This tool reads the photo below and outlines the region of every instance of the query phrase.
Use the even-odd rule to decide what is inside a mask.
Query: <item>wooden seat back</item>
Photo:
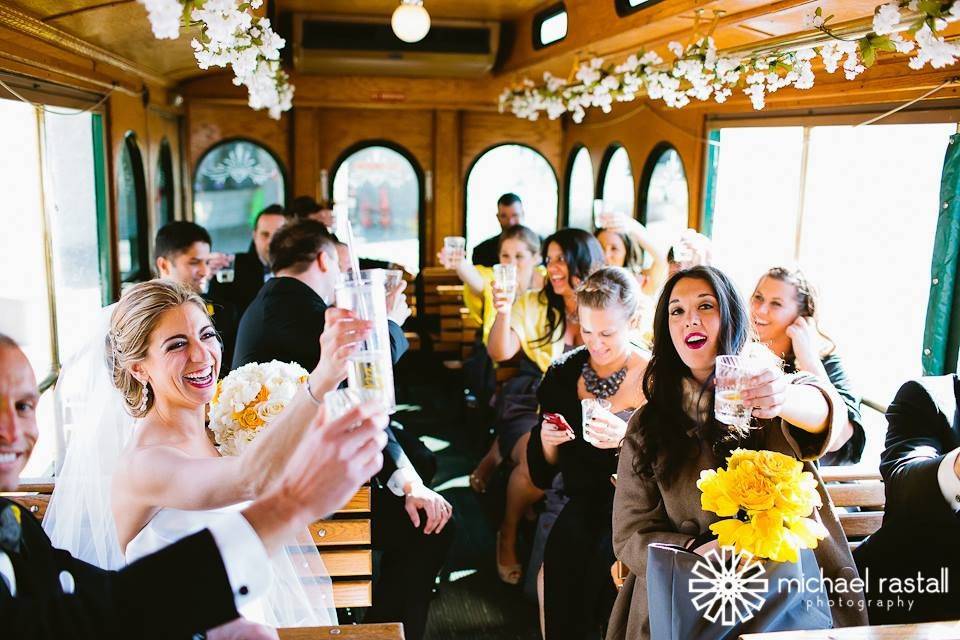
[[[450,356],[457,360],[462,359],[463,324],[461,311],[462,307],[462,284],[454,271],[438,267],[426,267],[421,273],[423,300],[421,306],[423,313],[420,325],[429,335],[434,352]]]
[[[310,526],[311,537],[317,546],[326,571],[333,581],[334,604],[338,608],[369,607],[372,601],[372,559],[371,536],[371,488],[365,485],[339,510],[330,519],[317,521]],[[44,517],[55,483],[21,484],[15,492],[1,494],[18,503],[40,520]],[[316,574],[308,565],[301,577],[308,579]]]
[[[344,640],[404,640],[404,634],[402,624],[398,623],[347,625],[331,627],[317,627],[283,628],[277,630],[280,640],[327,640],[331,639]]]
[[[884,485],[878,471],[872,470],[852,469],[848,467],[822,467],[820,471],[828,494],[838,510],[838,517],[851,549],[856,549],[866,537],[878,530],[882,524],[885,495]]]

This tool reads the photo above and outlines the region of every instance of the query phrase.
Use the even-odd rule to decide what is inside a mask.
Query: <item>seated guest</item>
[[[621,213],[606,213],[601,216],[604,226],[596,230],[595,235],[603,248],[607,266],[623,267],[632,273],[640,285],[642,293],[648,296],[655,296],[666,279],[668,274],[667,258],[654,241],[647,229],[640,222]],[[645,254],[651,257],[650,265],[645,267]]]
[[[258,626],[238,619],[238,608],[259,597],[269,585],[270,557],[293,532],[341,507],[380,465],[386,416],[366,407],[357,407],[336,421],[316,426],[298,443],[270,490],[240,512],[228,514],[216,525],[189,536],[118,571],[105,571],[53,547],[36,520],[24,509],[0,497],[0,613],[5,637],[32,640],[63,638],[190,638],[205,631],[209,640],[277,637]],[[0,464],[0,491],[16,491],[19,478],[39,435],[35,412],[39,399],[35,378],[27,358],[11,339],[0,334],[0,452],[15,452],[13,463]]]
[[[522,224],[524,213],[522,201],[515,193],[506,193],[499,198],[497,204],[497,219],[502,231],[516,225]],[[487,239],[475,246],[471,256],[473,264],[491,267],[499,262],[499,241],[501,233]]]
[[[671,276],[665,285],[655,313],[653,353],[642,380],[647,403],[632,416],[621,451],[613,507],[613,542],[615,553],[630,571],[613,609],[606,638],[650,639],[649,613],[646,582],[648,547],[652,542],[692,547],[720,517],[701,508],[701,491],[696,487],[701,471],[720,467],[734,448],[773,450],[803,460],[805,469],[814,473],[824,507],[813,512],[829,533],[813,552],[822,573],[832,584],[843,578],[848,585],[857,571],[835,511],[811,462],[825,454],[847,421],[845,407],[830,384],[808,375],[786,375],[772,364],[744,382],[740,393],[744,404],[752,408],[753,424],[747,429],[725,425],[715,419],[712,383],[717,355],[741,353],[749,339],[751,326],[746,306],[728,276],[711,267],[695,267]],[[835,627],[867,624],[862,591],[833,596],[831,611]],[[717,548],[716,538],[692,549],[702,555]],[[678,591],[678,598],[690,598],[686,590]]]
[[[445,268],[455,270],[458,276],[464,283],[463,301],[472,316],[481,326],[480,342],[476,343],[474,354],[465,364],[464,374],[472,379],[471,387],[478,390],[495,386],[494,374],[486,347],[496,314],[493,302],[493,268],[481,265],[474,265],[460,256],[439,252],[438,259]],[[516,266],[517,276],[517,295],[523,296],[527,290],[540,291],[543,287],[546,272],[542,265],[540,237],[528,227],[516,225],[505,230],[499,238],[499,264]],[[471,488],[478,493],[485,492],[488,479],[500,462],[499,444],[496,440],[470,477]],[[491,390],[486,397],[480,399],[481,403],[489,402]],[[484,374],[489,374],[490,382],[484,379]]]
[[[211,253],[211,239],[208,232],[201,226],[189,221],[173,221],[160,228],[157,233],[154,246],[156,266],[159,277],[175,281],[202,295],[207,305],[207,310],[221,339],[224,362],[231,362],[240,317],[233,302],[207,289],[212,273],[208,266]]]
[[[297,196],[290,205],[288,212],[289,216],[295,221],[306,219],[311,219],[319,222],[325,225],[329,231],[333,232],[335,227],[334,201],[324,200],[318,202],[313,198],[309,196]]]
[[[960,575],[960,418],[960,383],[955,375],[925,377],[903,384],[887,411],[888,430],[879,468],[885,485],[886,500],[882,527],[855,550],[854,554],[862,576],[868,576],[869,616],[871,624],[896,624],[955,619],[960,611],[960,587],[955,576]],[[929,588],[923,593],[894,590],[893,584],[915,584],[919,575],[928,586],[934,581],[945,594]],[[910,601],[911,605],[897,604],[898,599]]]
[[[817,291],[800,270],[778,267],[770,269],[759,281],[751,297],[751,316],[758,338],[779,357],[783,359],[786,373],[805,371],[831,383],[846,404],[848,420],[835,439],[836,450],[831,450],[818,460],[821,465],[855,464],[860,461],[866,442],[866,436],[860,412],[860,398],[854,393],[832,341],[819,327]]]
[[[493,361],[500,363],[511,362],[519,373],[504,383],[497,394],[495,426],[499,442],[501,457],[514,465],[508,482],[506,507],[498,535],[497,554],[498,572],[501,580],[509,584],[519,584],[522,572],[516,549],[517,533],[520,520],[531,506],[543,496],[543,492],[531,482],[526,460],[527,444],[531,430],[539,421],[536,393],[543,374],[552,362],[564,352],[582,344],[575,291],[586,278],[603,264],[602,249],[594,237],[583,229],[565,228],[552,235],[545,241],[547,282],[542,291],[528,290],[522,295],[503,290],[494,283],[492,290],[496,316],[489,333],[488,351]]]
[[[392,430],[388,428],[387,461],[372,494],[372,546],[383,553],[380,575],[374,586],[372,607],[364,619],[368,622],[401,621],[407,637],[417,640],[423,636],[432,588],[453,538],[453,526],[446,526],[452,515],[452,508],[447,501],[427,487],[401,446]],[[348,311],[330,308],[340,271],[334,238],[320,222],[304,220],[284,226],[271,241],[270,254],[275,276],[265,284],[242,318],[233,366],[273,360],[294,362],[312,371],[320,358],[326,322],[347,322],[355,317]],[[393,361],[397,361],[408,346],[395,314],[389,324]],[[397,305],[390,303],[390,307],[396,315]]]
[[[614,488],[609,477],[616,472],[619,449],[632,412],[644,403],[641,382],[647,359],[643,351],[631,343],[631,335],[638,325],[641,294],[632,273],[614,266],[594,272],[577,291],[578,309],[584,346],[568,352],[549,367],[538,390],[541,416],[551,413],[562,415],[570,429],[560,429],[545,419],[531,433],[526,454],[532,480],[540,489],[549,490],[557,473],[562,473],[564,492],[570,498],[558,516],[547,538],[543,567],[543,588],[544,634],[546,639],[599,637],[608,620],[617,591],[610,578],[610,566],[615,562],[611,534],[611,523]],[[584,434],[581,399],[604,399],[611,403],[610,411],[599,410]]]
[[[267,207],[258,213],[254,223],[251,244],[247,252],[234,255],[234,282],[224,284],[214,279],[210,288],[211,294],[219,299],[230,300],[235,305],[239,319],[259,291],[263,284],[271,275],[269,264],[269,244],[274,234],[285,224],[286,220],[283,207],[277,203]],[[224,360],[225,364],[229,366],[230,360]]]

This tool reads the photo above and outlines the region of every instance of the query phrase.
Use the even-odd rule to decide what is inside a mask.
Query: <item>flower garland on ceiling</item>
[[[200,69],[231,67],[235,76],[233,80],[234,85],[247,87],[249,94],[248,105],[255,110],[267,109],[271,118],[279,119],[281,113],[291,108],[294,88],[279,61],[280,51],[287,43],[273,31],[269,19],[253,15],[249,10],[261,8],[263,0],[139,0],[146,8],[154,35],[159,39],[178,39],[182,24],[200,27],[200,34],[190,42]]]
[[[764,109],[766,95],[785,87],[808,89],[814,86],[813,60],[819,55],[827,72],[833,74],[842,66],[846,79],[852,80],[874,64],[879,52],[915,53],[908,62],[912,69],[922,69],[927,63],[938,69],[955,63],[960,56],[960,46],[944,39],[939,33],[950,23],[960,19],[960,0],[904,0],[888,2],[874,10],[873,30],[859,38],[846,39],[837,34],[830,23],[832,16],[824,17],[820,7],[805,16],[804,26],[819,31],[832,38],[828,43],[781,52],[769,52],[740,57],[719,53],[710,34],[685,47],[677,42],[668,43],[668,49],[676,58],[668,64],[654,51],[641,51],[616,65],[597,57],[575,64],[571,77],[564,79],[545,71],[542,86],[527,78],[518,86],[505,89],[499,99],[500,113],[508,111],[521,118],[537,120],[542,112],[551,120],[570,112],[573,121],[579,123],[584,119],[587,108],[596,107],[609,114],[613,103],[633,101],[642,93],[671,107],[682,108],[695,99],[723,103],[738,89],[742,88],[756,110]],[[903,39],[902,32],[912,36],[912,40]]]

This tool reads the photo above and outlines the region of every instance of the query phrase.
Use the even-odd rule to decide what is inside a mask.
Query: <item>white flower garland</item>
[[[754,109],[764,109],[766,95],[785,87],[808,89],[814,86],[813,60],[819,55],[827,72],[832,74],[842,66],[845,78],[852,81],[875,62],[878,52],[916,53],[909,61],[910,68],[921,69],[928,63],[938,69],[955,63],[960,57],[960,46],[946,41],[939,33],[948,23],[960,19],[960,0],[904,0],[889,2],[876,8],[871,32],[858,39],[846,40],[834,35],[830,23],[832,16],[824,17],[819,8],[805,16],[804,26],[830,35],[833,39],[825,44],[783,53],[776,52],[745,57],[733,57],[719,54],[712,37],[707,36],[686,47],[674,41],[667,46],[676,59],[667,65],[656,52],[638,52],[619,65],[610,64],[598,57],[580,63],[570,80],[544,73],[542,86],[527,78],[519,86],[505,89],[499,99],[500,112],[508,111],[521,118],[537,120],[542,112],[553,120],[568,112],[575,123],[582,122],[588,107],[599,107],[608,114],[614,102],[631,102],[643,91],[650,99],[661,100],[670,107],[682,108],[693,100],[725,102],[738,87],[749,97]],[[920,16],[905,29],[901,11],[905,8]],[[912,41],[906,40],[897,32],[905,30],[914,37]]]
[[[255,16],[249,11],[262,6],[262,0],[138,0],[146,7],[153,32],[158,39],[175,39],[179,37],[181,23],[186,22],[199,25],[201,30],[199,38],[194,38],[191,43],[200,69],[230,66],[234,73],[233,83],[238,86],[246,86],[249,93],[248,105],[255,110],[268,109],[271,118],[279,119],[281,113],[291,108],[294,89],[279,62],[280,51],[285,45],[285,40],[274,32],[268,19]]]

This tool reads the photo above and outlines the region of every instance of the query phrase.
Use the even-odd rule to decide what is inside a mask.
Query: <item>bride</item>
[[[221,457],[206,434],[205,411],[214,394],[221,363],[221,345],[202,298],[173,282],[155,280],[136,285],[126,292],[110,314],[109,327],[65,367],[57,391],[60,405],[75,427],[44,525],[54,544],[97,566],[114,569],[207,526],[261,493],[280,468],[320,406],[311,399],[337,387],[349,349],[330,346],[309,379],[309,391],[302,388],[273,425],[238,457]],[[248,621],[236,620],[224,635],[237,632],[236,625],[303,626],[336,625],[331,583],[307,531],[287,546],[293,549],[273,558],[274,579],[268,595],[240,611]],[[338,323],[336,332],[343,341],[364,328],[357,322]],[[298,566],[325,579],[300,580]]]

